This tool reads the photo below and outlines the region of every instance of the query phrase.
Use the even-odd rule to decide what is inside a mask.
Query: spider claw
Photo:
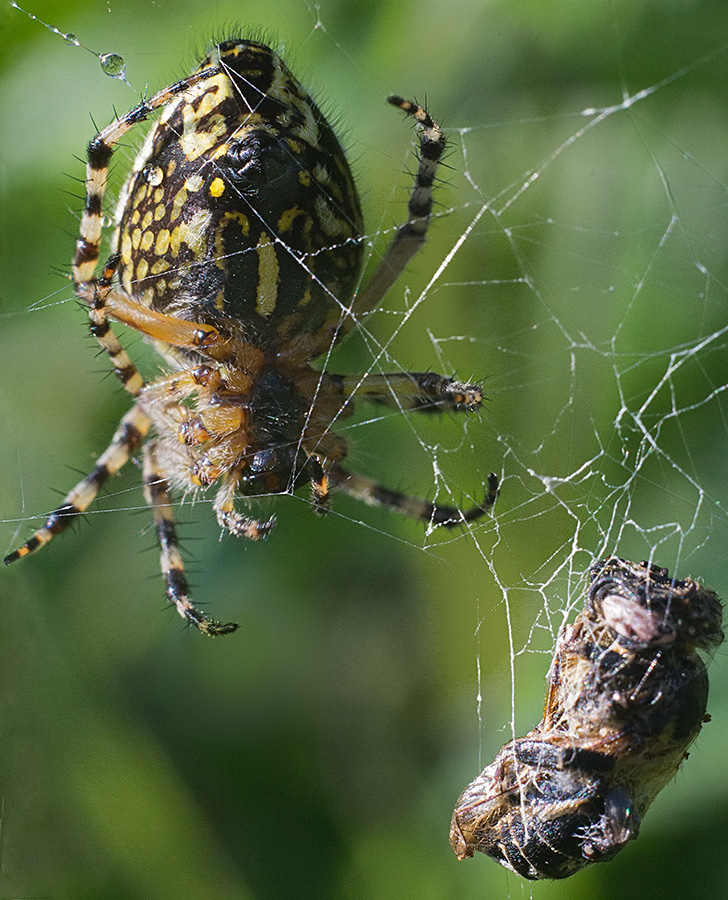
[[[433,505],[431,520],[432,524],[449,528],[456,527],[476,520],[480,518],[492,509],[499,495],[499,481],[494,472],[488,476],[488,485],[482,502],[465,510],[459,508]]]
[[[24,545],[8,554],[3,559],[3,564],[6,566],[28,555],[32,551],[25,544]]]
[[[237,622],[222,623],[205,615],[193,605],[187,593],[187,584],[183,574],[179,571],[169,580],[172,582],[167,591],[167,596],[169,600],[176,608],[180,616],[190,625],[194,625],[201,633],[211,637],[227,635],[235,631],[239,627]]]
[[[256,541],[266,537],[271,531],[275,525],[276,521],[275,515],[270,516],[267,520],[260,520],[243,515],[233,508],[232,510],[217,510],[217,520],[221,528],[236,537],[244,537],[249,540]]]
[[[223,623],[201,616],[198,618],[188,617],[189,622],[196,626],[201,633],[211,637],[223,636],[232,633],[237,630],[239,626],[237,622]]]

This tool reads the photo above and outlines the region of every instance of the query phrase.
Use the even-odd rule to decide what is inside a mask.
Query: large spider
[[[87,510],[102,486],[143,445],[144,497],[153,510],[168,598],[183,617],[209,636],[229,633],[238,626],[209,619],[190,601],[169,495],[217,484],[214,508],[222,529],[255,540],[269,533],[275,520],[258,520],[235,510],[234,498],[292,491],[308,480],[314,510],[325,513],[332,488],[437,525],[454,526],[477,519],[493,506],[498,493],[498,479],[491,473],[483,502],[465,511],[405,496],[342,467],[347,441],[331,430],[331,422],[351,415],[355,395],[372,402],[414,410],[475,410],[482,402],[481,387],[428,372],[338,376],[312,368],[310,363],[339,342],[381,299],[424,242],[432,206],[432,186],[446,141],[438,124],[419,105],[394,96],[388,101],[413,117],[420,130],[420,155],[407,216],[368,282],[357,290],[362,260],[362,218],[356,189],[343,151],[321,112],[276,53],[261,43],[236,38],[216,45],[191,75],[161,91],[109,125],[88,146],[85,205],[73,266],[75,293],[89,308],[91,329],[134,402],[90,474],[80,481],[27,542],[5,558],[7,564],[41,548]],[[100,277],[95,277],[102,233],[102,210],[109,164],[115,147],[129,130],[159,109],[160,115],[138,155],[119,199],[112,253]],[[108,316],[135,329],[149,338],[169,366],[169,374],[145,383],[112,331]]]

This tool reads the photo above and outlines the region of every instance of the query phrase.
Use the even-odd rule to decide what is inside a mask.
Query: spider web
[[[712,666],[712,716],[679,777],[654,804],[638,840],[616,860],[559,885],[527,885],[485,859],[457,865],[447,846],[448,815],[460,790],[510,737],[527,732],[539,718],[556,633],[581,604],[588,565],[609,554],[648,560],[728,594],[724,550],[728,539],[727,400],[728,117],[721,89],[728,75],[728,22],[721,6],[636,3],[554,4],[544,18],[538,8],[455,3],[450,22],[436,9],[289,0],[272,11],[220,2],[204,23],[191,5],[176,11],[142,0],[77,12],[54,7],[52,24],[97,51],[122,54],[132,90],[156,89],[188,72],[211,35],[227,33],[229,21],[259,22],[274,29],[292,69],[338,124],[362,194],[372,267],[404,214],[414,160],[411,130],[382,100],[393,91],[425,101],[451,140],[428,243],[382,304],[325,363],[338,373],[431,370],[483,381],[488,399],[480,415],[433,417],[369,407],[335,426],[349,440],[348,466],[397,489],[445,503],[479,501],[490,470],[502,480],[495,514],[455,533],[429,529],[339,496],[325,522],[312,518],[305,496],[262,502],[279,517],[275,534],[262,546],[219,541],[207,495],[177,507],[198,601],[216,618],[240,620],[241,632],[224,642],[181,639],[174,617],[163,613],[156,558],[137,471],[130,465],[74,534],[2,575],[3,793],[0,894],[77,896],[81,885],[109,883],[108,896],[352,897],[611,896],[626,885],[648,897],[683,897],[686,885],[717,898],[727,873],[710,851],[726,827],[723,763],[728,685],[721,650]],[[10,51],[0,71],[14,128],[3,135],[2,377],[0,522],[5,549],[16,547],[73,482],[103,448],[129,402],[106,373],[64,276],[75,237],[84,144],[94,128],[137,102],[129,85],[105,77],[90,56],[9,9]],[[159,362],[132,332],[122,338],[145,375],[155,376]],[[113,177],[119,185],[141,137],[133,132],[115,156]]]

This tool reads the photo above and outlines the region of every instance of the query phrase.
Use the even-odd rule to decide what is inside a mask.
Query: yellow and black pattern
[[[318,332],[332,311],[348,305],[361,268],[361,213],[351,174],[341,146],[320,111],[275,52],[254,42],[225,42],[201,63],[200,70],[205,72],[219,60],[217,71],[168,103],[140,153],[123,198],[118,239],[122,288],[153,309],[200,321],[225,316],[233,319],[265,347],[302,332]]]
[[[91,472],[74,487],[66,496],[60,506],[50,513],[44,525],[23,545],[5,557],[4,562],[8,564],[37,550],[49,542],[52,538],[66,530],[79,516],[87,510],[106,481],[123,467],[132,455],[144,441],[150,426],[150,420],[138,406],[134,406],[121,420],[109,445],[97,461]]]
[[[421,106],[396,96],[388,101],[413,118],[420,132],[420,156],[405,223],[400,226],[371,278],[360,288],[363,224],[357,192],[342,148],[320,110],[274,51],[259,42],[236,39],[217,44],[190,76],[158,92],[104,129],[88,145],[85,207],[72,268],[76,295],[89,307],[90,327],[134,403],[91,473],[73,488],[36,534],[4,560],[8,564],[42,547],[87,509],[103,484],[144,444],[144,496],[154,515],[168,599],[182,617],[208,635],[227,634],[237,626],[209,619],[191,602],[173,516],[172,495],[216,486],[214,509],[221,530],[253,541],[268,535],[275,519],[259,520],[235,509],[236,500],[292,491],[308,481],[314,511],[326,513],[332,489],[446,528],[473,522],[491,509],[498,495],[498,479],[490,474],[482,501],[467,509],[430,503],[390,490],[343,467],[348,443],[331,426],[350,415],[357,399],[412,411],[475,411],[482,404],[482,387],[428,372],[338,376],[310,365],[354,327],[361,316],[375,308],[425,240],[432,207],[432,190],[446,141],[441,129]],[[131,129],[158,113],[119,198],[111,255],[98,277],[107,171],[116,145]],[[113,332],[109,318],[133,328],[153,343],[171,370],[145,383]]]

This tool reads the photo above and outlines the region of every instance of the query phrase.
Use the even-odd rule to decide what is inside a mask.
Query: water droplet
[[[105,53],[99,55],[99,59],[102,70],[108,76],[122,80],[125,79],[126,64],[124,59],[120,55],[113,53]]]
[[[163,170],[158,166],[151,166],[151,165],[144,168],[144,176],[148,184],[153,186],[157,186],[162,183],[164,176]]]

